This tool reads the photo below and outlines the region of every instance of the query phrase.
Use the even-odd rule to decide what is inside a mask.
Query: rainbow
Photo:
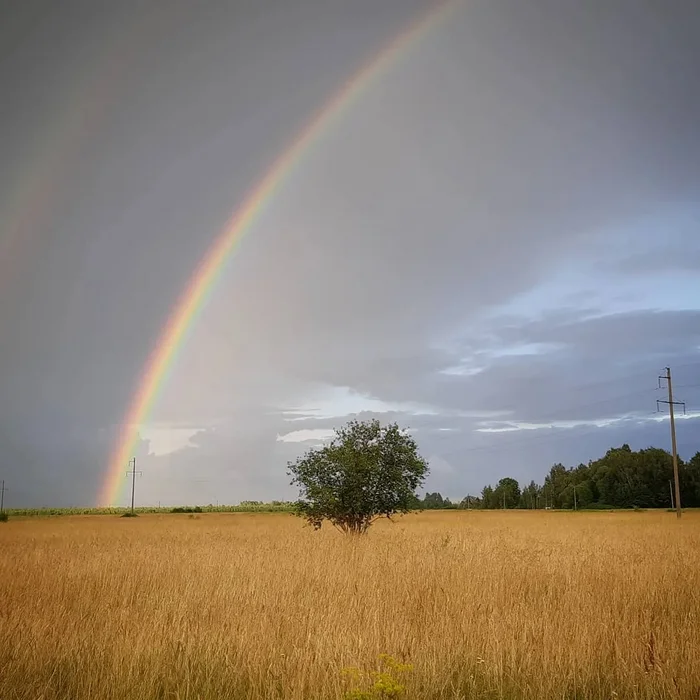
[[[103,506],[115,505],[125,484],[124,473],[139,439],[139,427],[146,423],[189,333],[210,296],[230,257],[243,237],[252,227],[306,152],[389,66],[431,29],[444,20],[460,4],[460,0],[443,0],[433,6],[394,38],[347,80],[304,126],[289,147],[274,161],[261,181],[256,185],[229,219],[220,234],[198,265],[178,301],[145,365],[145,369],[121,426],[120,431],[99,496],[99,504]]]

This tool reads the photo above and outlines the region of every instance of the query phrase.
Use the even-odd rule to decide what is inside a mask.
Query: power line
[[[524,440],[517,440],[495,445],[486,445],[460,448],[440,455],[444,457],[450,457],[459,454],[475,452],[492,452],[510,448],[569,438],[572,436],[569,431],[577,427],[558,428],[553,425],[549,427],[537,428],[531,430],[548,431],[543,435],[536,435]],[[537,421],[560,418],[571,412],[633,397],[652,393],[658,390],[657,387],[634,391],[587,403],[570,406],[569,408],[538,416]],[[623,417],[619,420],[649,418],[657,412],[639,412]],[[594,425],[585,431],[577,430],[576,436],[581,437],[597,431],[604,426]],[[624,376],[624,379],[643,375],[638,372]],[[505,430],[501,432],[519,432],[529,430],[526,428],[516,429],[509,431]],[[700,366],[700,363],[689,363],[680,367]],[[686,387],[700,387],[700,383],[696,385],[682,385]],[[589,421],[581,420],[582,425]],[[551,431],[557,431],[554,435]]]
[[[564,409],[560,409],[552,412],[538,415],[537,420],[540,421],[559,418],[571,412],[604,404],[624,399],[651,393],[655,392],[657,388],[649,388],[610,397],[582,404],[575,404]]]
[[[570,438],[572,435],[570,431],[574,430],[576,426],[564,428],[553,426],[544,428],[528,429],[524,428],[501,432],[542,432],[546,431],[546,434],[538,435],[534,435],[528,439],[513,440],[496,445],[486,445],[460,448],[447,453],[442,453],[441,457],[448,457],[458,454],[474,452],[491,452],[506,449],[513,447],[526,446],[543,442],[553,441]],[[585,430],[577,430],[575,434],[578,437],[582,437],[600,430],[607,426],[595,425],[591,425]],[[628,419],[638,419],[649,418],[655,415],[655,412],[646,412],[633,414]]]
[[[541,416],[541,418],[551,418],[577,410],[588,408],[608,403],[649,393],[656,391],[656,389],[650,388],[627,393],[603,399],[598,400],[584,404],[575,405],[566,409],[547,415]]]
[[[690,367],[696,367],[700,368],[700,361],[696,361],[688,363],[687,363],[680,365],[675,365],[675,370],[676,372],[681,369],[686,369]]]

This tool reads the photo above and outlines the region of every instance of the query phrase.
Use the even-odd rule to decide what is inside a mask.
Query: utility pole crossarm
[[[684,416],[686,413],[686,402],[682,401],[676,401],[670,402],[667,400],[662,400],[656,399],[657,407],[657,411],[659,411],[659,404],[671,405],[679,405],[683,407]]]

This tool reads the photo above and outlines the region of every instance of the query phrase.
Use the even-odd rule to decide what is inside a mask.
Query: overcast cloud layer
[[[668,423],[656,413],[657,375],[669,364],[688,414],[678,425],[679,450],[687,458],[700,448],[700,93],[700,5],[692,0],[579,2],[572,0],[470,0],[420,39],[354,101],[308,151],[237,250],[176,363],[147,425],[141,426],[139,501],[143,503],[227,502],[293,497],[284,465],[354,414],[409,425],[433,469],[426,487],[457,499],[503,476],[541,480],[553,462],[572,464],[599,457],[610,445],[669,447]],[[324,0],[142,3],[26,1],[5,10],[0,31],[1,128],[0,197],[0,477],[6,478],[10,505],[94,504],[120,426],[150,351],[186,282],[229,216],[312,114],[353,72],[431,5],[424,1]]]

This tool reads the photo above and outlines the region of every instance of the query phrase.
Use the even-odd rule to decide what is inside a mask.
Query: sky
[[[700,97],[699,5],[692,0],[612,0],[584,3],[573,0],[463,0],[401,51],[313,141],[238,247],[189,335],[146,422],[139,426],[137,504],[223,503],[294,498],[285,464],[329,437],[333,429],[353,417],[394,421],[410,429],[432,469],[424,488],[458,499],[506,476],[540,482],[554,462],[571,466],[597,458],[614,445],[670,447],[669,422],[656,409],[658,375],[669,365],[687,414],[677,424],[679,452],[687,459],[700,449]],[[0,43],[0,476],[6,480],[8,506],[94,505],[148,357],[188,281],[232,214],[314,114],[355,72],[436,4],[422,0],[170,0],[166,3],[27,0],[3,3]]]

